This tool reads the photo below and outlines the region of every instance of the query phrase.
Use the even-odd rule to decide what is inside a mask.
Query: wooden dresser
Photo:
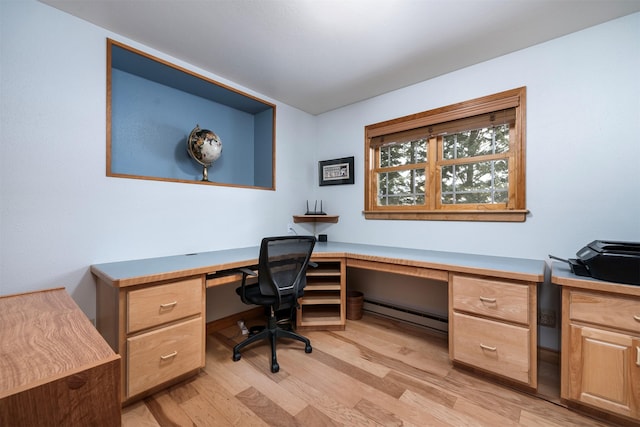
[[[0,426],[98,426],[121,426],[120,383],[120,356],[113,351],[63,288],[0,297]]]

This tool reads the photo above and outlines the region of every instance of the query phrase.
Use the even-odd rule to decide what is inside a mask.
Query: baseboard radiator
[[[422,312],[386,302],[365,299],[363,306],[364,311],[401,321],[406,322],[419,326],[427,328],[434,332],[448,335],[448,318],[441,315],[426,312]]]

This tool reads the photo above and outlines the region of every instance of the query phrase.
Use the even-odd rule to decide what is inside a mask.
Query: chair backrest
[[[278,296],[278,307],[283,297],[291,295],[297,296],[306,284],[306,271],[316,240],[314,236],[281,236],[279,237],[267,237],[262,240],[260,251],[258,280],[260,288],[260,292],[264,295]]]

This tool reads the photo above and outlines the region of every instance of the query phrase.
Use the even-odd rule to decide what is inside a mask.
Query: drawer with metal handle
[[[128,385],[127,396],[130,397],[203,366],[202,349],[204,342],[202,334],[203,318],[199,317],[146,333],[127,339],[127,371]]]
[[[202,277],[187,279],[130,291],[127,294],[127,333],[132,333],[194,315],[202,312],[204,286]]]

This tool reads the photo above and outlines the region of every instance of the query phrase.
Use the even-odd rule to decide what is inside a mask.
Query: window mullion
[[[433,210],[437,208],[441,188],[440,177],[438,171],[437,163],[440,155],[439,153],[442,153],[442,137],[431,137],[428,141],[428,153],[427,157],[428,161],[428,167],[426,173],[426,178],[425,189],[426,193],[425,197],[428,208]]]
[[[496,188],[495,185],[495,162],[493,161],[492,160],[490,169],[491,169],[490,191],[491,197],[491,203],[495,203]]]

